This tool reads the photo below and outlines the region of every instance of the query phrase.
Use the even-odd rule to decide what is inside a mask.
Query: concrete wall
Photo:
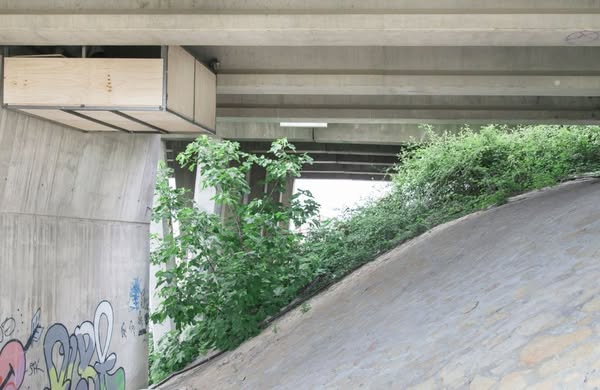
[[[160,144],[159,136],[143,135],[84,133],[5,110],[0,111],[0,388],[19,389],[67,388],[70,380],[71,388],[140,389],[147,384],[148,238],[153,189]]]

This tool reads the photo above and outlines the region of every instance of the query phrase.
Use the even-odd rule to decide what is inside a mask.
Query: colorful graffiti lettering
[[[44,339],[44,357],[50,386],[45,390],[68,390],[72,389],[77,390],[97,389],[104,390],[125,390],[125,370],[121,367],[113,371],[117,361],[116,353],[109,353],[109,349],[113,330],[114,315],[112,307],[108,301],[103,301],[96,308],[94,322],[86,321],[77,326],[71,335],[63,324],[57,323],[49,328]],[[91,363],[96,351],[97,361]]]
[[[31,332],[25,345],[22,344],[20,340],[13,339],[7,342],[0,351],[0,390],[15,390],[19,389],[24,379],[26,371],[26,353],[34,342],[36,342],[40,339],[43,328],[40,324],[40,309],[38,309],[32,318],[31,325]],[[9,336],[14,332],[15,324],[13,324],[14,320],[9,321],[10,318],[3,322],[1,326],[3,330],[3,336]]]
[[[16,322],[14,318],[12,317],[7,317],[0,325],[0,342],[1,344],[4,340],[4,339],[9,337],[14,333],[16,326]]]

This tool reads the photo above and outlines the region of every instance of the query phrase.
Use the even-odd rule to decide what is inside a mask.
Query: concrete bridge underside
[[[181,46],[216,73],[216,137],[241,141],[244,149],[261,153],[274,138],[286,137],[314,156],[317,164],[305,170],[303,177],[381,179],[405,143],[424,138],[420,123],[434,124],[434,128],[454,131],[466,123],[475,127],[487,123],[600,124],[600,0],[308,0],[27,0],[0,0],[0,46],[30,50],[42,47],[122,47],[122,51],[145,52],[148,46]],[[15,382],[14,388],[44,388],[50,384],[46,374],[25,379],[5,376],[9,348],[18,350],[18,364],[46,362],[45,373],[51,372],[61,338],[63,351],[79,348],[73,338],[83,325],[90,336],[106,335],[105,324],[114,322],[112,337],[97,341],[99,364],[119,356],[115,370],[102,374],[130,389],[146,386],[146,365],[131,357],[145,354],[148,299],[148,235],[154,172],[160,156],[160,137],[176,149],[197,134],[112,134],[84,133],[1,108],[0,117],[0,238],[1,263],[7,276],[0,286],[0,320],[23,317],[22,324],[0,343],[0,388],[7,379]],[[280,122],[326,122],[328,127],[281,127]],[[81,295],[60,286],[80,286]],[[188,186],[197,185],[199,179],[187,177]]]
[[[363,144],[399,144],[422,138],[421,122],[453,130],[466,123],[477,125],[491,123],[524,124],[529,123],[598,124],[600,114],[600,0],[526,0],[490,1],[470,0],[425,2],[414,0],[309,0],[300,2],[291,0],[113,1],[93,2],[78,0],[63,0],[59,2],[1,0],[0,5],[0,43],[8,45],[181,45],[217,73],[217,136],[249,142],[285,137],[296,142]],[[328,128],[281,127],[280,122],[327,122]]]

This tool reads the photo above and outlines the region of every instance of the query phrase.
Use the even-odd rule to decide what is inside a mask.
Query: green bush
[[[546,126],[540,125],[510,129],[500,126],[488,126],[477,132],[466,129],[460,133],[437,135],[430,131],[427,144],[406,148],[393,175],[393,187],[391,193],[383,198],[349,211],[342,218],[325,223],[318,229],[312,231],[305,247],[306,256],[317,259],[322,270],[318,283],[312,285],[314,290],[329,284],[374,258],[379,254],[437,225],[489,206],[505,202],[509,196],[555,184],[575,174],[600,170],[600,126]]]
[[[161,322],[168,318],[174,321],[176,329],[161,340],[152,358],[151,379],[155,381],[180,368],[206,351],[232,349],[248,338],[259,332],[261,322],[287,304],[297,295],[298,291],[314,278],[317,269],[313,262],[300,255],[301,235],[288,230],[287,225],[291,219],[295,224],[304,224],[317,214],[318,208],[309,193],[304,192],[294,195],[288,205],[277,201],[279,193],[284,192],[287,179],[298,176],[302,165],[311,161],[308,156],[293,154],[294,147],[285,140],[274,142],[270,151],[270,157],[252,155],[240,151],[237,143],[225,141],[215,142],[205,136],[191,143],[177,159],[183,167],[197,168],[202,172],[204,188],[217,188],[216,203],[226,209],[226,218],[200,210],[186,197],[184,189],[170,189],[167,178],[173,174],[164,166],[160,169],[157,185],[157,202],[153,215],[155,221],[169,220],[179,222],[179,235],[167,234],[151,254],[152,263],[165,266],[156,275],[160,289],[161,304],[152,315],[153,322]],[[244,202],[251,190],[245,177],[254,165],[266,169],[265,185],[271,190],[267,195]]]

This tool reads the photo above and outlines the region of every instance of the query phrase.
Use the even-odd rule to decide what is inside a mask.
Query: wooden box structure
[[[24,112],[85,131],[106,131],[184,133],[214,133],[216,113],[216,75],[182,48],[175,46],[163,47],[161,58],[74,58],[39,56],[3,58],[3,103],[5,107]]]

